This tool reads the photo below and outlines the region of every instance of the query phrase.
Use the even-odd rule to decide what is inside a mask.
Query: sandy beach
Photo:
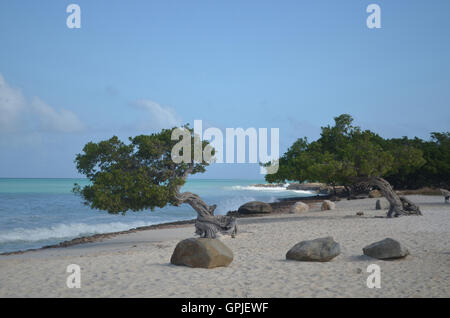
[[[196,269],[170,264],[170,257],[177,243],[182,239],[194,236],[194,226],[190,225],[175,228],[149,230],[120,235],[98,242],[75,245],[70,247],[39,250],[16,255],[0,256],[0,297],[450,297],[450,204],[445,204],[442,197],[413,195],[407,197],[420,206],[424,216],[412,216],[390,219],[374,217],[385,215],[385,211],[375,211],[375,199],[345,200],[336,203],[336,210],[322,212],[318,203],[308,212],[300,214],[287,214],[239,219],[239,232],[236,238],[225,236],[219,238],[234,252],[234,260],[229,266],[210,269]],[[287,261],[285,257],[286,252],[299,241],[318,238],[331,235],[341,246],[341,254],[330,262],[322,263]],[[387,237],[395,238],[409,248],[411,254],[404,259],[392,261],[383,261],[370,258],[362,254],[362,247]],[[378,264],[381,269],[381,289],[369,289],[366,284],[367,268],[371,264]],[[78,264],[81,268],[81,288],[68,288],[65,283],[68,276],[66,269],[69,264]],[[365,212],[363,217],[354,215],[359,211]]]

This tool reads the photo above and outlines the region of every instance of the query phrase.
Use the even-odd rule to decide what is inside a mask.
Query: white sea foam
[[[260,191],[267,192],[280,192],[295,193],[309,195],[315,195],[316,193],[312,191],[302,190],[288,190],[287,187],[288,183],[283,187],[264,187],[251,185],[249,186],[241,186],[239,185],[228,187],[228,189],[235,190]]]
[[[224,214],[228,212],[228,211],[232,211],[236,210],[242,205],[248,202],[252,201],[256,201],[257,199],[253,197],[243,196],[235,196],[237,197],[233,197],[222,200],[218,203],[216,211],[217,211],[217,214]]]
[[[284,187],[268,187],[250,186],[243,186],[238,185],[229,187],[231,190],[241,190],[260,191],[266,191],[275,192],[282,191],[286,191],[286,188]]]
[[[21,228],[17,228],[7,231],[0,232],[0,243],[19,242],[29,242],[42,241],[52,239],[59,239],[70,238],[93,234],[114,232],[127,230],[135,227],[146,226],[154,224],[148,222],[138,221],[129,223],[117,222],[98,224],[75,223],[65,224],[59,224],[52,226],[29,229]]]

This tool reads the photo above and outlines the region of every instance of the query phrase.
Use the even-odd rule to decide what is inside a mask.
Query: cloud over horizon
[[[64,133],[79,132],[84,130],[85,126],[81,121],[76,114],[69,110],[61,108],[58,110],[47,104],[38,97],[33,97],[29,103],[19,88],[13,88],[7,84],[0,72],[0,131],[8,132],[26,130],[35,130],[49,132],[60,132]]]
[[[0,72],[0,130],[5,130],[7,131],[15,129],[15,124],[18,120],[20,114],[25,108],[26,101],[20,89],[13,88],[8,85]]]
[[[79,132],[85,129],[84,125],[76,115],[72,112],[68,110],[64,109],[56,110],[46,103],[39,98],[34,96],[30,105],[33,111],[36,115],[39,122],[39,126],[41,130],[47,131],[66,132]]]

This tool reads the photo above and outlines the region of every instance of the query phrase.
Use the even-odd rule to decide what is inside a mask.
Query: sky
[[[0,0],[0,177],[81,177],[75,169],[74,158],[87,142],[103,140],[115,135],[125,140],[129,137],[200,120],[205,127],[230,128],[279,128],[280,155],[299,137],[318,138],[322,127],[333,123],[333,117],[348,112],[362,128],[370,129],[387,138],[405,136],[427,138],[432,131],[449,131],[450,124],[450,1],[428,1],[398,0],[394,1],[328,0],[315,1],[215,0],[141,0],[120,1],[108,0],[50,0],[44,1]],[[262,179],[258,164],[216,164],[209,167],[203,178]],[[81,7],[81,29],[68,29],[66,7],[73,2]],[[369,29],[366,24],[368,4],[377,3],[381,9],[381,29]]]

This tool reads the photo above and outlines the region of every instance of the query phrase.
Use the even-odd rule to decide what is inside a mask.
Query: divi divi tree
[[[90,183],[83,187],[76,183],[73,191],[81,195],[86,205],[94,209],[105,210],[113,214],[139,211],[164,207],[168,205],[178,206],[184,203],[189,204],[198,214],[195,225],[196,233],[202,237],[215,238],[218,232],[234,236],[237,231],[236,219],[231,216],[214,215],[215,205],[209,205],[200,198],[197,194],[189,192],[180,192],[189,175],[203,173],[211,161],[202,160],[198,161],[192,160],[180,161],[180,158],[194,158],[194,151],[196,146],[206,150],[213,156],[215,151],[207,141],[199,141],[187,125],[182,128],[164,129],[158,133],[147,135],[140,135],[129,139],[129,143],[124,143],[116,136],[98,143],[90,142],[85,145],[81,153],[77,155],[75,161],[77,170],[89,179]],[[180,147],[180,136],[184,146]],[[181,132],[174,135],[175,131]]]

